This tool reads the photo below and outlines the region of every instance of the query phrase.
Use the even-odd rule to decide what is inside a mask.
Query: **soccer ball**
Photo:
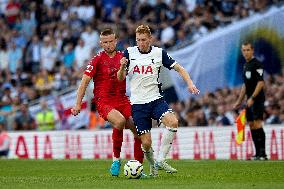
[[[139,161],[135,160],[129,160],[124,166],[124,174],[127,178],[132,179],[137,179],[141,177],[143,170],[143,166]]]

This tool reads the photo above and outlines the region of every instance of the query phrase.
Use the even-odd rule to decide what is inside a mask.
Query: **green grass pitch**
[[[175,189],[196,188],[200,189],[205,188],[214,188],[219,189],[223,188],[230,189],[253,188],[258,189],[262,188],[277,189],[284,189],[284,161],[217,161],[204,160],[200,161],[186,160],[169,161],[170,164],[178,169],[178,173],[174,174],[168,174],[159,170],[159,177],[154,179],[126,179],[123,175],[122,169],[119,177],[113,177],[109,175],[110,160],[0,160],[0,188],[3,189],[9,188],[14,189],[36,189],[45,188],[52,189],[56,188],[61,189],[81,189],[89,188],[114,189],[133,189],[137,188],[146,189],[163,189],[168,188]],[[144,169],[147,174],[149,170],[147,163],[144,163]]]

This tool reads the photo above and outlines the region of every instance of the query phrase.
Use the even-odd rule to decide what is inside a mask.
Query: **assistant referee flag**
[[[246,117],[246,109],[243,109],[240,113],[238,117],[237,117],[235,121],[236,121],[237,131],[236,143],[239,144],[241,144],[245,139],[245,133]]]

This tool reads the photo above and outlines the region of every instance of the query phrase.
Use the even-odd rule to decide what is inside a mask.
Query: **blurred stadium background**
[[[89,84],[80,115],[76,117],[70,116],[70,110],[75,102],[76,90],[88,60],[101,50],[99,46],[99,33],[102,28],[111,27],[118,33],[118,49],[122,50],[131,45],[135,45],[135,27],[140,24],[149,24],[154,34],[153,44],[166,49],[173,58],[186,68],[201,91],[201,95],[195,98],[189,95],[182,80],[174,73],[163,70],[161,77],[166,99],[178,115],[180,127],[170,158],[177,159],[248,159],[254,152],[249,130],[246,131],[246,141],[241,146],[236,146],[235,141],[236,130],[234,120],[239,111],[233,111],[232,106],[240,92],[241,72],[244,61],[240,52],[241,41],[250,40],[254,43],[256,56],[265,66],[266,97],[264,121],[267,135],[267,152],[270,159],[284,159],[284,4],[283,0],[156,0],[39,0],[35,1],[23,0],[0,0],[0,107],[0,124],[4,125],[12,140],[11,149],[8,158],[55,159],[86,158],[91,159],[112,158],[110,125],[99,117],[95,107],[91,103],[93,85]],[[125,130],[122,158],[132,158],[132,134]],[[160,145],[161,130],[153,128],[154,146],[156,153]],[[39,116],[48,111],[50,124],[42,128]]]

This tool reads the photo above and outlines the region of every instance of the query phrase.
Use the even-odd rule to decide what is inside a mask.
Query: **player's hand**
[[[242,103],[238,101],[233,105],[233,109],[235,109],[235,110],[240,108],[241,104]]]
[[[124,68],[125,68],[128,62],[128,58],[127,60],[124,56],[120,61],[121,67]]]
[[[247,107],[251,107],[253,105],[254,101],[252,98],[249,98],[247,101]]]
[[[77,115],[80,113],[81,107],[82,106],[75,105],[71,110],[72,115],[76,116]]]
[[[190,93],[195,94],[199,94],[200,92],[194,84],[192,84],[188,86],[188,89]]]

